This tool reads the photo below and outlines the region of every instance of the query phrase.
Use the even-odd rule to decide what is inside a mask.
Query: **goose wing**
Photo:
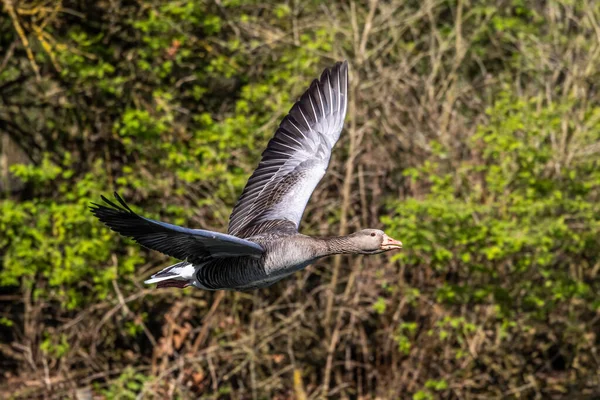
[[[259,244],[230,235],[198,229],[190,229],[142,217],[131,210],[120,196],[115,192],[115,197],[119,204],[118,205],[101,196],[108,206],[92,203],[91,210],[96,217],[112,230],[131,238],[144,247],[151,249],[181,260],[186,260],[192,263],[197,263],[208,257],[219,258],[226,257],[249,256],[260,257],[265,251]]]
[[[262,159],[251,177],[231,214],[228,233],[240,237],[247,237],[273,230],[297,231],[307,203],[314,189],[324,175],[329,163],[332,148],[338,140],[342,130],[347,108],[347,99],[348,65],[345,61],[338,63],[330,69],[326,69],[318,80],[314,80],[309,88],[294,105],[282,122],[262,155]]]

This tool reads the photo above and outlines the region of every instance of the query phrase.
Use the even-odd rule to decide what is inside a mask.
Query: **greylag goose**
[[[142,217],[131,210],[115,191],[116,204],[102,196],[107,206],[94,203],[90,207],[95,216],[112,230],[132,239],[144,247],[158,251],[181,261],[151,276],[145,284],[157,283],[158,288],[172,287],[183,288],[191,285],[204,290],[230,290],[245,291],[269,286],[323,257],[336,254],[376,254],[402,247],[402,243],[387,236],[382,230],[364,229],[346,236],[332,237],[312,237],[299,233],[298,228],[307,203],[314,189],[326,172],[330,160],[331,152],[341,133],[347,109],[348,91],[348,65],[345,60],[326,70],[311,85],[285,116],[263,154],[261,160],[232,211],[227,234],[198,229],[186,228]]]

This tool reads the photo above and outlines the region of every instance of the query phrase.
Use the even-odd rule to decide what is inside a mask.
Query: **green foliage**
[[[397,332],[394,338],[398,346],[398,350],[405,355],[409,355],[412,345],[412,338],[413,340],[417,329],[417,324],[413,322],[402,322],[398,327]]]
[[[439,161],[427,162],[420,168],[407,171],[406,175],[417,181],[423,180],[430,185],[430,193],[422,200],[410,199],[396,204],[397,216],[383,220],[410,250],[398,256],[401,261],[417,268],[426,258],[431,267],[442,273],[452,264],[471,283],[446,282],[437,290],[437,300],[442,303],[460,304],[493,303],[498,305],[500,317],[510,318],[527,311],[531,317],[544,319],[551,310],[577,299],[583,300],[592,307],[598,283],[573,274],[569,266],[576,265],[586,269],[593,265],[588,262],[599,258],[597,241],[600,231],[600,208],[598,201],[600,176],[595,159],[574,157],[569,161],[554,135],[575,105],[573,101],[563,104],[548,104],[541,107],[539,97],[523,101],[503,92],[488,111],[489,123],[480,127],[469,144],[474,158],[462,162],[454,171],[448,172],[440,155]],[[589,107],[583,120],[586,131],[573,133],[572,146],[587,146],[600,140],[598,117],[600,108]]]
[[[116,399],[133,400],[137,399],[144,385],[144,383],[148,381],[148,377],[144,374],[136,371],[135,369],[130,367],[125,369],[117,378],[113,380],[107,388],[102,389],[98,387],[99,391],[107,398]]]
[[[279,115],[286,111],[294,91],[282,90],[282,85],[304,80],[301,73],[314,74],[313,64],[318,60],[310,51],[326,48],[331,38],[324,30],[305,38],[313,46],[304,50],[286,50],[277,65],[256,80],[239,74],[243,65],[251,61],[235,53],[239,44],[236,38],[227,39],[216,48],[197,35],[219,35],[224,20],[200,3],[166,3],[118,22],[122,28],[131,30],[125,36],[112,38],[110,47],[104,44],[105,32],[90,34],[84,21],[69,27],[64,33],[70,43],[56,47],[62,77],[69,80],[63,105],[45,120],[49,129],[70,129],[68,115],[76,91],[87,91],[94,97],[106,99],[100,119],[112,120],[112,134],[106,147],[94,149],[95,157],[85,160],[67,150],[59,160],[55,154],[44,153],[39,164],[14,164],[11,168],[12,173],[33,188],[33,199],[17,203],[7,199],[0,202],[0,228],[7,234],[0,238],[0,247],[6,249],[0,279],[2,285],[31,284],[42,276],[49,284],[36,290],[37,295],[57,300],[69,310],[107,296],[112,290],[112,281],[119,278],[131,281],[135,267],[146,260],[132,244],[115,259],[111,255],[125,243],[99,224],[87,209],[88,204],[114,189],[136,191],[145,197],[164,196],[165,192],[180,195],[194,187],[200,188],[195,205],[206,207],[208,212],[216,214],[219,225],[223,225],[231,208],[272,131],[260,129],[274,114]],[[229,108],[215,119],[215,94],[223,91],[227,84],[222,78],[234,77],[242,83],[232,93]],[[187,204],[171,204],[162,215],[181,225],[187,223],[194,210]],[[77,110],[83,115],[84,131],[92,128],[92,110]],[[141,44],[119,53],[128,35],[133,35]],[[126,161],[114,170],[107,158],[124,157]],[[290,10],[282,6],[274,11],[278,18],[284,18]],[[216,51],[220,53],[201,61],[199,60]],[[66,139],[58,145],[69,145]]]
[[[575,327],[582,318],[597,312],[600,286],[595,265],[600,257],[598,242],[600,235],[600,176],[597,159],[578,155],[578,149],[587,148],[600,140],[599,107],[591,104],[583,106],[577,99],[568,99],[561,103],[547,102],[541,97],[523,99],[503,90],[487,111],[488,123],[480,125],[468,145],[470,157],[451,167],[447,163],[449,150],[435,142],[430,145],[435,154],[421,166],[405,171],[405,177],[430,188],[422,199],[410,199],[392,202],[396,214],[382,219],[393,236],[401,238],[407,251],[395,257],[410,270],[430,268],[445,279],[434,291],[436,303],[448,307],[481,306],[490,310],[486,325],[494,320],[499,333],[498,339],[510,343],[535,331],[559,335],[565,347],[585,342],[586,330],[576,328],[569,333],[547,326],[545,322],[560,313],[563,323]],[[449,343],[457,360],[468,357],[471,342],[485,326],[478,326],[461,317],[446,316],[428,331],[442,342]],[[400,327],[395,338],[401,351],[408,354],[412,345]],[[434,398],[430,391],[424,389],[413,395],[416,400]],[[580,119],[574,123],[572,109],[580,109]]]
[[[442,379],[443,380],[428,380],[425,384],[425,389],[420,390],[416,392],[413,396],[413,400],[432,400],[436,398],[434,393],[443,391],[447,389],[448,385],[446,381]]]
[[[46,335],[45,339],[41,342],[40,346],[40,350],[48,356],[59,358],[63,357],[69,350],[70,348],[66,335],[62,334],[57,337],[54,337],[50,335]]]
[[[385,312],[386,308],[385,298],[379,297],[372,307],[375,312],[379,314],[383,314]]]

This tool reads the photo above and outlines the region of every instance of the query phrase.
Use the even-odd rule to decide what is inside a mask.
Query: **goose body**
[[[195,280],[192,284],[203,289],[210,290],[230,289],[239,290],[250,290],[269,286],[305,267],[320,257],[316,251],[319,246],[316,240],[304,235],[295,235],[253,239],[265,248],[265,253],[261,258],[255,259],[244,257],[239,257],[232,259],[225,259],[211,260],[198,267],[195,272]]]
[[[347,109],[347,92],[348,70],[347,61],[325,70],[319,79],[314,81],[284,119],[262,155],[261,161],[249,180],[231,215],[227,234],[197,229],[190,229],[142,217],[131,210],[119,195],[115,193],[116,204],[102,196],[106,205],[92,204],[91,210],[97,218],[114,231],[133,239],[141,245],[178,259],[183,260],[151,276],[145,283],[158,283],[157,287],[185,287],[191,285],[204,290],[234,290],[245,291],[269,286],[303,268],[320,258],[335,254],[375,254],[403,247],[401,242],[390,238],[381,230],[365,229],[346,236],[323,238],[312,237],[299,233],[298,228],[307,203],[315,188],[327,170],[332,150],[341,133]]]

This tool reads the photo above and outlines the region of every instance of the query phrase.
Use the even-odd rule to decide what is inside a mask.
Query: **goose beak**
[[[385,251],[389,250],[398,249],[402,249],[402,242],[398,240],[393,239],[388,236],[384,234],[383,239],[383,241],[380,247],[381,250],[385,250]]]

